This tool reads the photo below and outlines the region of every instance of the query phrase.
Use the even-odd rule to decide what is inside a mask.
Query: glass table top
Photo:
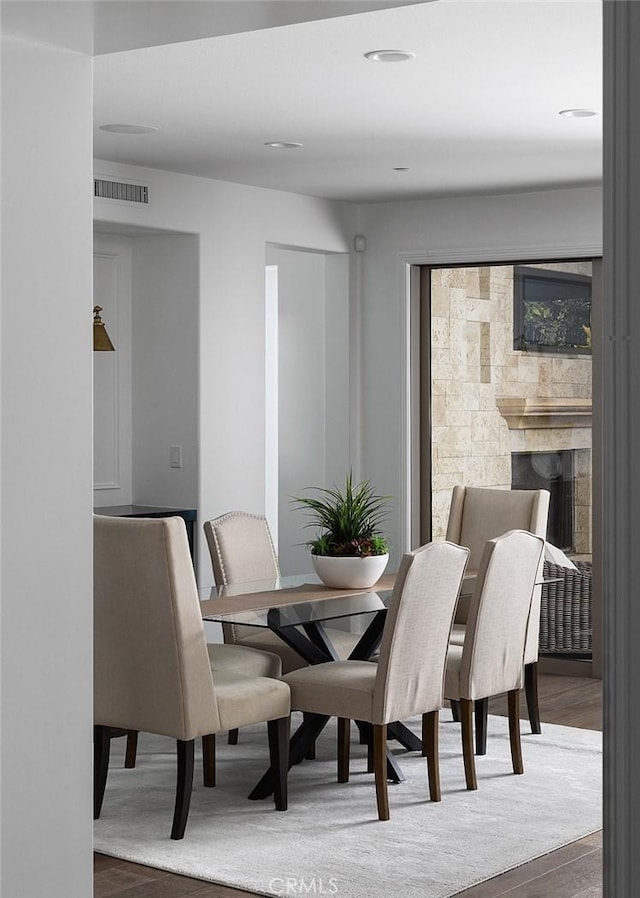
[[[275,628],[292,627],[315,621],[327,621],[367,614],[372,615],[387,608],[392,596],[393,575],[386,575],[372,590],[353,591],[329,589],[322,584],[315,574],[309,573],[301,575],[286,576],[268,580],[259,580],[220,587],[210,587],[199,590],[203,619],[210,622],[230,623],[263,628]],[[460,593],[461,597],[468,597],[473,593],[476,577],[474,572],[464,578]],[[548,583],[554,580],[540,581]]]
[[[392,594],[392,589],[379,589],[339,595],[323,586],[313,574],[282,577],[275,580],[259,581],[217,588],[201,589],[199,593],[201,601],[206,601],[207,607],[203,611],[203,618],[208,621],[239,624],[265,628],[296,626],[313,621],[325,621],[373,613],[386,609]],[[216,600],[230,598],[234,596],[248,598],[254,596],[262,607],[230,609],[228,601],[221,602],[220,612],[215,609]]]

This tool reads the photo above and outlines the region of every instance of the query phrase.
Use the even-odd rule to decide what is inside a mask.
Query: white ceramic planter
[[[364,589],[372,587],[382,575],[387,565],[389,558],[388,554],[372,556],[362,558],[348,556],[344,557],[324,556],[311,554],[311,558],[315,571],[326,586],[337,588]]]

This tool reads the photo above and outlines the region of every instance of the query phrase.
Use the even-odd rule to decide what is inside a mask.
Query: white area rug
[[[169,840],[175,788],[175,755],[171,740],[141,735],[137,769],[122,769],[122,739],[113,740],[111,764],[101,819],[95,823],[95,850],[109,855],[267,895],[335,894],[341,898],[384,898],[396,894],[408,898],[445,898],[601,828],[601,733],[544,724],[542,736],[530,735],[523,721],[524,776],[512,775],[506,719],[490,716],[488,754],[477,759],[479,790],[465,791],[459,728],[444,710],[440,726],[442,801],[434,804],[427,799],[426,761],[418,755],[397,751],[406,782],[389,786],[391,821],[378,823],[372,774],[366,774],[365,750],[353,735],[350,783],[336,783],[335,725],[327,727],[318,745],[318,761],[306,761],[289,772],[289,811],[276,813],[271,800],[248,801],[246,796],[267,766],[266,726],[242,729],[238,746],[228,746],[224,737],[218,738],[218,787],[206,790],[202,785],[201,765],[196,767],[194,791],[184,841]]]

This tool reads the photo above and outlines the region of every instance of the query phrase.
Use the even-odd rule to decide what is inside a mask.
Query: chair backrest
[[[549,490],[510,490],[456,486],[453,490],[446,536],[446,540],[470,548],[469,570],[479,570],[486,542],[511,530],[526,530],[545,539],[547,527],[550,495]]]
[[[267,520],[264,516],[238,511],[226,514],[205,523],[204,528],[210,552],[215,582],[219,586],[251,581],[274,579],[278,577],[280,573],[277,559]]]
[[[218,731],[220,724],[197,590],[184,522],[181,518],[143,519],[94,516],[94,711],[96,724],[162,734],[181,740],[187,740]]]
[[[467,549],[440,540],[403,556],[387,614],[379,656],[373,704],[373,723],[386,723],[440,708],[443,703],[444,677],[448,645],[457,601],[469,554]]]
[[[470,605],[462,654],[460,680],[461,697],[473,700],[499,694],[522,686],[525,646],[536,581],[543,559],[544,539],[522,530],[512,530],[486,543]]]

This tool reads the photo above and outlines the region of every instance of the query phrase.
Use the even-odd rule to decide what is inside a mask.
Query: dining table
[[[309,664],[317,664],[340,659],[327,631],[327,626],[346,628],[361,634],[348,658],[354,660],[368,660],[377,652],[382,638],[387,609],[393,593],[395,574],[386,574],[370,589],[339,589],[326,587],[312,573],[209,588],[200,590],[201,612],[205,621],[269,629],[294,650]],[[328,715],[306,714],[290,741],[290,767],[302,762],[310,753],[317,738],[329,720]],[[408,751],[422,751],[422,741],[403,723],[398,721],[388,725],[388,739],[397,741]],[[273,776],[269,769],[250,793],[252,799],[266,798],[273,790]],[[395,755],[387,748],[387,776],[393,782],[402,782],[404,777]],[[461,597],[471,595],[475,578],[472,574],[464,580],[461,589]],[[356,721],[363,741],[369,743],[369,724]]]

